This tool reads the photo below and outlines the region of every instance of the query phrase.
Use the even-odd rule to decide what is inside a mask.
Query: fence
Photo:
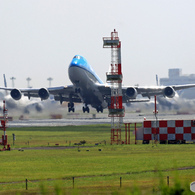
[[[147,170],[149,171],[131,172],[123,173],[109,174],[101,175],[97,176],[97,175],[70,177],[58,178],[54,179],[50,178],[44,179],[40,179],[34,180],[26,179],[22,181],[2,182],[0,182],[0,186],[3,190],[2,186],[5,187],[9,185],[8,189],[12,189],[12,190],[17,189],[24,189],[28,190],[33,189],[33,188],[38,185],[34,185],[35,183],[39,183],[38,184],[47,182],[47,186],[51,187],[51,182],[53,183],[54,181],[58,183],[62,182],[66,184],[62,186],[68,189],[69,188],[77,188],[85,186],[90,187],[96,186],[101,187],[107,186],[114,187],[123,187],[123,184],[130,186],[131,182],[129,181],[133,181],[136,174],[151,173],[155,173],[158,171],[154,170]],[[184,170],[195,169],[195,167],[185,167],[185,169],[179,168],[167,170],[168,169],[159,171],[161,172],[167,172],[177,170]],[[166,183],[168,187],[170,184],[170,178],[171,177],[167,176],[163,179],[166,180]],[[153,185],[153,179],[150,184]],[[112,184],[109,183],[110,179],[112,182]],[[20,186],[17,185],[20,184]]]

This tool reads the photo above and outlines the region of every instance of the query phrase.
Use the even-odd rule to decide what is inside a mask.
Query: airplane
[[[72,60],[69,66],[68,71],[69,78],[73,85],[55,87],[43,88],[27,88],[21,89],[4,87],[0,87],[2,89],[10,91],[11,97],[15,100],[20,100],[23,94],[29,98],[34,97],[40,97],[42,101],[48,99],[51,93],[53,95],[55,100],[60,101],[61,105],[63,101],[68,102],[68,112],[75,112],[74,103],[83,103],[84,105],[82,109],[84,114],[85,112],[89,113],[90,111],[88,104],[95,108],[97,112],[101,112],[109,106],[111,101],[111,86],[107,84],[104,84],[84,57],[80,55],[75,55]],[[177,90],[188,88],[195,87],[195,84],[188,84],[186,85],[162,86],[155,86],[151,87],[143,86],[144,87],[136,86],[123,86],[122,89],[123,98],[123,103],[139,102],[143,102],[150,101],[150,97],[156,95],[161,95],[171,98],[175,96]],[[146,97],[149,99],[135,99],[139,93],[142,97]]]

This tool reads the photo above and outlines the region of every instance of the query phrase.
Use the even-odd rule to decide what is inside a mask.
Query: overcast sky
[[[109,69],[111,58],[111,53],[110,49],[103,49],[103,42],[102,37],[108,37],[115,28],[118,32],[122,45],[122,59],[123,85],[156,85],[155,76],[157,73],[159,77],[168,77],[168,68],[181,68],[184,75],[195,73],[195,0],[99,0],[98,1],[92,0],[0,0],[0,85],[3,86],[3,74],[6,74],[8,86],[12,87],[10,77],[15,77],[15,87],[22,88],[27,87],[26,77],[32,78],[30,84],[34,87],[44,87],[50,85],[46,78],[53,77],[52,86],[59,86],[71,84],[68,77],[68,67],[74,55],[79,54],[85,57],[102,80],[106,83],[106,73]]]

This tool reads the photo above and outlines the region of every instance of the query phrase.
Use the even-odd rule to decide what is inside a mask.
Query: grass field
[[[89,126],[44,127],[39,127],[9,128],[7,132],[8,136],[8,140],[13,150],[0,153],[1,158],[0,171],[0,193],[5,194],[19,193],[24,194],[48,193],[55,194],[111,194],[115,193],[122,194],[151,194],[166,194],[175,188],[180,190],[184,189],[186,194],[190,194],[190,183],[195,180],[195,144],[177,145],[165,145],[153,144],[145,145],[139,144],[135,145],[134,142],[133,128],[131,131],[131,145],[110,145],[110,125],[91,125]],[[78,143],[84,139],[86,142],[85,147],[79,146],[73,147],[74,143]],[[16,134],[16,140],[13,147],[12,138],[12,133]],[[25,181],[28,178],[28,190],[26,190]],[[167,176],[169,176],[169,189],[167,183]],[[65,145],[66,149],[57,149]],[[46,149],[55,146],[56,149]],[[38,151],[35,147],[42,147]],[[73,187],[73,176],[74,178],[74,190]],[[23,147],[27,149],[18,150]]]
[[[53,146],[56,144],[60,144],[58,145],[65,146],[74,145],[74,143],[77,143],[83,140],[86,140],[87,144],[88,145],[89,145],[105,141],[110,142],[110,125],[91,125],[89,126],[81,126],[49,127],[32,127],[14,128],[10,129],[7,131],[8,135],[11,139],[11,144],[13,144],[12,140],[12,136],[13,132],[16,136],[16,139],[14,147],[25,147],[46,146]]]

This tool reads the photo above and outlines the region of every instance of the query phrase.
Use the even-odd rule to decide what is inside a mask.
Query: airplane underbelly
[[[84,87],[87,83],[89,79],[87,77],[85,70],[82,69],[77,67],[73,67],[69,68],[69,78],[74,85],[80,86]]]
[[[92,107],[96,108],[100,106],[102,106],[102,108],[106,108],[108,105],[106,101],[104,99],[101,92],[99,90],[96,84],[92,82],[92,84],[91,82],[89,86],[88,84],[88,89],[83,91],[85,92],[82,94],[86,101],[84,101],[89,103],[87,104],[91,104]]]
[[[99,90],[98,90],[96,85],[86,72],[87,71],[77,67],[72,67],[70,68],[69,69],[69,77],[71,81],[75,86],[75,88],[79,88],[80,90],[80,94],[78,94],[84,103],[89,104],[91,104],[92,107],[102,106],[104,108],[108,107],[106,101],[104,101],[103,97]]]

